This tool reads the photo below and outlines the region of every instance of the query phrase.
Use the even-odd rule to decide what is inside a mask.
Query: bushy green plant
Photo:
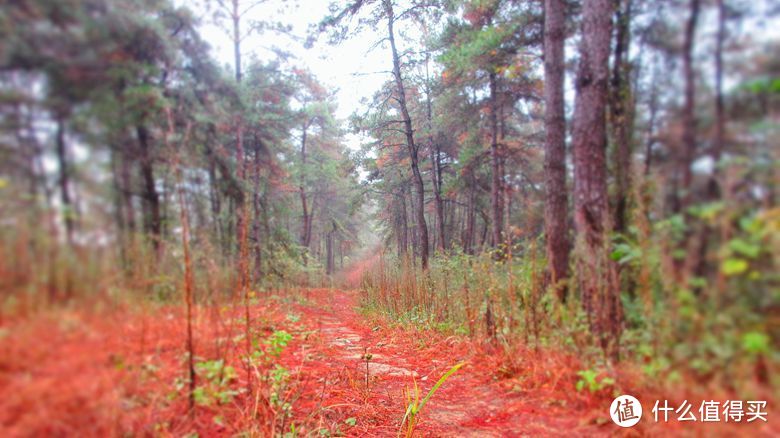
[[[580,377],[575,386],[578,392],[586,389],[591,393],[595,393],[611,387],[615,384],[614,378],[603,376],[600,378],[601,373],[595,370],[589,369],[577,371],[577,375]]]
[[[207,406],[215,403],[224,404],[230,402],[235,396],[239,394],[239,391],[231,388],[230,384],[237,376],[235,369],[231,366],[226,366],[223,359],[198,362],[195,365],[196,372],[200,378],[201,384],[197,386],[193,392],[194,399],[197,404]]]

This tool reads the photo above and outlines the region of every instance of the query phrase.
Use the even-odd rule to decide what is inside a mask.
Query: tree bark
[[[75,227],[74,214],[75,211],[72,204],[72,195],[70,189],[70,170],[68,164],[68,158],[66,141],[65,136],[65,122],[63,116],[57,116],[56,142],[56,146],[58,165],[60,174],[58,179],[61,197],[63,222],[65,227],[67,244],[72,246]]]
[[[715,133],[711,155],[714,167],[712,173],[708,186],[708,194],[710,199],[717,199],[720,193],[720,189],[717,178],[719,173],[718,164],[720,161],[724,147],[725,127],[725,112],[722,81],[723,83],[723,46],[725,38],[725,0],[717,0],[718,14],[718,28],[716,37],[715,60]]]
[[[117,227],[117,239],[119,255],[123,267],[126,271],[130,266],[127,252],[128,248],[128,238],[130,234],[128,230],[128,225],[126,220],[127,214],[123,200],[125,199],[123,185],[121,179],[121,168],[118,147],[114,144],[109,147],[113,188],[114,216]]]
[[[545,229],[548,270],[553,287],[561,301],[566,301],[567,289],[562,281],[568,278],[570,243],[568,235],[568,220],[566,173],[566,147],[565,143],[566,131],[564,95],[565,68],[564,64],[565,54],[564,50],[565,36],[565,4],[563,0],[545,0],[544,64],[545,86],[545,157],[544,161],[545,175]]]
[[[332,229],[327,232],[326,237],[326,271],[327,275],[333,275],[335,268],[333,242],[336,228],[335,224],[336,223],[332,224]]]
[[[409,229],[407,220],[408,216],[406,202],[406,192],[405,185],[402,184],[399,200],[400,204],[400,215],[399,222],[401,234],[399,236],[400,241],[399,252],[399,256],[404,259],[408,254],[408,244],[409,240],[408,231]],[[400,178],[400,171],[399,176]]]
[[[644,170],[643,173],[645,178],[649,177],[653,162],[652,159],[652,150],[656,140],[655,135],[656,122],[658,110],[658,94],[657,73],[654,71],[651,77],[649,102],[648,103],[649,118],[647,126],[645,144]]]
[[[253,223],[255,261],[254,271],[255,277],[255,281],[259,282],[262,277],[262,241],[261,224],[262,220],[261,213],[261,204],[260,200],[261,180],[260,176],[262,164],[260,157],[262,147],[259,138],[255,138],[254,147],[254,170],[253,174],[254,182],[253,205],[254,218]]]
[[[161,246],[161,229],[162,225],[159,194],[156,187],[156,183],[154,175],[154,159],[152,154],[148,130],[142,125],[136,125],[136,132],[139,143],[139,154],[140,158],[139,163],[141,176],[143,184],[143,197],[146,207],[146,213],[144,219],[144,224],[145,232],[150,235],[152,244],[156,254],[159,254]]]
[[[209,190],[213,229],[214,235],[218,244],[224,251],[225,247],[225,242],[223,238],[223,232],[221,216],[221,195],[217,177],[215,160],[213,160],[213,153],[211,150],[207,150],[207,156],[210,158],[208,171],[210,191]]]
[[[395,43],[394,26],[395,17],[391,0],[383,0],[388,26],[388,38],[390,43],[393,61],[393,72],[397,90],[397,97],[403,121],[407,147],[410,157],[410,164],[413,176],[413,180],[417,195],[415,200],[417,204],[415,210],[418,233],[418,242],[422,268],[426,270],[428,266],[429,251],[428,244],[428,233],[424,210],[424,185],[418,162],[418,148],[415,143],[412,122],[407,106],[399,56]]]
[[[308,202],[305,189],[306,183],[305,170],[307,159],[306,149],[307,133],[308,126],[305,122],[302,127],[301,152],[301,171],[299,183],[299,194],[301,202],[302,212],[301,236],[300,241],[303,248],[303,261],[304,265],[307,265],[307,254],[311,240],[311,234],[310,217],[308,207]]]
[[[434,140],[433,134],[432,111],[431,92],[428,66],[430,54],[426,52],[426,101],[429,149],[431,164],[431,178],[433,186],[435,210],[436,214],[436,228],[438,235],[438,249],[443,252],[447,250],[447,244],[445,238],[445,225],[441,192],[441,168],[440,157],[441,157],[439,145]]]
[[[632,98],[629,75],[630,67],[627,58],[629,50],[632,0],[619,0],[615,14],[616,22],[616,30],[610,101],[612,133],[614,144],[615,197],[614,218],[614,230],[618,232],[625,232],[627,221],[627,213],[631,179],[631,166],[633,111],[631,107]]]
[[[689,17],[686,24],[682,55],[683,59],[683,69],[685,85],[685,100],[682,117],[683,129],[681,155],[678,162],[679,166],[678,175],[680,179],[680,187],[673,195],[674,203],[672,212],[677,213],[684,211],[691,201],[691,189],[693,176],[691,166],[695,157],[696,147],[695,89],[695,74],[693,66],[693,55],[695,35],[700,7],[700,0],[691,0]]]
[[[489,118],[491,134],[490,157],[491,155],[491,209],[492,239],[491,246],[496,247],[503,242],[503,217],[501,197],[501,178],[500,163],[501,159],[498,141],[498,109],[497,94],[498,80],[496,75],[492,70],[489,74],[490,100],[490,114]]]
[[[612,30],[613,0],[584,0],[583,7],[581,54],[575,86],[577,90],[573,125],[574,185],[575,207],[574,216],[577,233],[578,279],[582,301],[590,322],[592,332],[600,342],[602,348],[612,359],[617,359],[622,319],[622,312],[617,285],[615,267],[609,256],[607,237],[611,226],[607,194],[606,149],[606,110],[609,76],[609,59]]]
[[[474,186],[473,175],[469,173],[470,178],[467,179],[468,189],[468,200],[466,216],[466,227],[464,239],[464,251],[468,254],[473,254],[474,252],[473,248],[474,246],[476,222],[476,215],[475,211],[476,197]]]
[[[124,150],[123,150],[119,158],[119,170],[120,188],[124,207],[126,228],[132,241],[136,229],[135,209],[133,203],[133,185],[130,165],[131,159],[131,154]]]

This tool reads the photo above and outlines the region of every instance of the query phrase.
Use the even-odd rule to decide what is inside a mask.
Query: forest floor
[[[225,385],[236,392],[222,401],[205,399],[189,416],[185,384],[184,321],[181,309],[168,306],[131,310],[127,308],[60,309],[0,323],[0,436],[120,436],[125,434],[167,436],[231,436],[244,430],[255,436],[276,436],[291,432],[307,436],[398,436],[407,398],[417,384],[423,397],[443,374],[460,361],[466,364],[440,387],[420,414],[416,433],[425,436],[523,436],[664,435],[684,431],[672,423],[660,431],[647,407],[643,421],[632,429],[621,429],[611,423],[607,412],[613,394],[575,391],[579,362],[573,357],[552,351],[518,350],[510,357],[501,349],[473,339],[399,327],[356,308],[359,292],[328,289],[306,289],[258,299],[252,307],[252,323],[257,337],[266,339],[282,330],[294,336],[279,357],[252,378],[257,398],[249,400],[243,391],[248,379],[240,360],[242,327],[226,308],[197,308],[195,322],[196,360],[223,358],[235,367],[236,375]],[[207,375],[201,370],[198,383],[207,387]],[[227,388],[211,388],[215,394]]]
[[[385,326],[381,320],[371,320],[355,312],[357,292],[351,291],[313,290],[310,296],[314,305],[298,307],[308,322],[318,330],[326,346],[325,355],[309,363],[310,373],[328,367],[328,373],[349,376],[341,383],[354,382],[341,389],[352,392],[350,399],[357,411],[353,415],[361,420],[354,433],[396,436],[405,411],[405,393],[412,391],[416,382],[423,397],[442,375],[457,363],[465,362],[465,366],[448,379],[433,396],[422,412],[417,430],[425,435],[440,436],[481,436],[560,435],[585,431],[589,423],[582,418],[588,407],[587,399],[571,400],[567,397],[551,397],[553,391],[567,387],[567,378],[551,367],[549,383],[525,388],[519,379],[499,379],[503,366],[498,349],[484,345],[477,345],[466,338],[446,337],[429,331],[424,333]],[[569,405],[573,402],[578,406],[578,415],[573,415]],[[364,360],[366,353],[372,354],[369,361]]]
[[[405,410],[405,394],[412,393],[416,382],[422,398],[443,374],[460,361],[467,363],[438,390],[420,414],[417,432],[427,436],[492,436],[591,434],[594,427],[590,397],[569,390],[574,387],[570,370],[541,355],[526,362],[535,366],[523,377],[501,378],[505,364],[497,349],[462,338],[395,327],[356,312],[357,292],[326,289],[301,290],[295,298],[274,298],[275,305],[253,305],[253,320],[262,334],[285,329],[294,337],[276,363],[290,372],[285,384],[276,390],[278,397],[292,406],[286,419],[282,409],[260,410],[251,418],[240,395],[231,401],[197,406],[194,418],[187,416],[186,390],[180,382],[184,375],[183,318],[179,309],[165,307],[130,310],[121,308],[84,310],[60,309],[20,320],[4,320],[0,334],[0,436],[117,436],[129,431],[144,434],[182,436],[197,430],[199,436],[230,435],[241,430],[253,430],[261,437],[271,432],[257,423],[273,424],[273,433],[289,432],[293,423],[299,433],[359,436],[397,436]],[[237,363],[233,387],[240,388],[246,384],[245,372],[232,351],[218,345],[228,326],[214,318],[216,311],[203,308],[196,314],[196,358],[227,357],[227,363]]]

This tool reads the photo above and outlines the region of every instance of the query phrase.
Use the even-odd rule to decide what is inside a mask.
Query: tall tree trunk
[[[584,0],[583,11],[581,53],[576,82],[576,95],[573,127],[574,183],[575,209],[574,216],[577,233],[577,262],[579,286],[583,304],[590,321],[592,331],[607,354],[615,360],[618,356],[618,345],[622,322],[622,312],[617,285],[615,267],[609,256],[607,237],[611,226],[607,196],[606,137],[606,109],[609,79],[609,59],[612,30],[613,0]]]
[[[722,81],[722,59],[723,41],[725,37],[725,9],[724,0],[718,0],[718,29],[716,35],[715,62],[715,134],[711,150],[711,155],[714,167],[708,181],[706,193],[706,199],[716,200],[720,193],[717,179],[718,171],[717,165],[721,158],[723,148],[725,124],[725,118],[723,102]],[[706,223],[702,223],[695,232],[688,231],[687,235],[686,250],[688,256],[684,262],[679,262],[675,267],[680,268],[685,264],[685,271],[677,270],[683,281],[688,280],[681,275],[692,275],[698,277],[706,277],[708,265],[707,255],[709,243],[708,238],[712,233],[712,228]],[[702,293],[702,287],[690,286],[696,294]]]
[[[415,143],[412,122],[407,106],[399,56],[395,43],[394,26],[395,17],[391,0],[383,0],[388,23],[388,38],[390,43],[393,61],[393,72],[397,90],[397,98],[400,108],[403,121],[407,147],[410,157],[410,164],[413,176],[413,181],[416,191],[416,205],[415,211],[419,242],[419,250],[422,268],[427,270],[429,253],[428,242],[428,233],[424,210],[424,185],[418,162],[418,149]]]
[[[228,214],[226,218],[224,235],[225,239],[224,255],[226,259],[230,259],[233,257],[235,228],[236,222],[235,217],[236,207],[236,197],[230,196],[228,200],[227,210]]]
[[[212,217],[213,229],[214,235],[219,246],[223,249],[224,254],[225,242],[223,236],[223,229],[221,217],[221,192],[218,181],[216,171],[216,165],[212,156],[209,160],[209,166],[208,171],[210,191],[209,192]],[[214,152],[208,150],[207,154],[210,155]]]
[[[156,187],[156,183],[154,175],[154,158],[152,154],[148,130],[142,125],[136,125],[136,132],[139,143],[139,154],[140,158],[139,163],[141,176],[143,187],[143,197],[146,207],[146,212],[144,220],[144,224],[145,232],[150,236],[152,244],[156,254],[160,256],[162,223],[159,194]]]
[[[126,220],[127,215],[125,211],[123,199],[123,188],[120,173],[120,160],[116,145],[110,145],[110,158],[113,189],[114,213],[117,226],[117,238],[119,254],[123,268],[127,270],[129,267],[129,261],[127,256],[128,242],[128,226]]]
[[[440,151],[439,145],[434,141],[433,132],[431,94],[428,63],[429,65],[430,54],[426,52],[426,95],[427,125],[430,157],[431,163],[431,177],[433,186],[435,210],[436,214],[436,228],[438,235],[438,249],[443,252],[447,249],[444,230],[445,225],[441,192],[441,174]]]
[[[568,220],[566,173],[566,148],[565,141],[566,133],[564,93],[565,69],[564,65],[565,21],[565,0],[545,0],[544,66],[545,82],[545,189],[545,226],[546,246],[549,274],[557,295],[563,302],[566,298],[567,288],[561,282],[568,277],[570,243],[568,235]]]
[[[336,228],[334,223],[331,230],[328,231],[326,235],[326,271],[327,275],[332,275],[335,269],[333,241]]]
[[[695,157],[696,149],[696,129],[695,106],[695,74],[693,66],[693,54],[696,29],[700,8],[700,0],[691,0],[689,17],[686,24],[684,38],[682,55],[683,59],[683,69],[685,85],[685,99],[682,117],[683,127],[681,155],[678,162],[679,166],[678,175],[680,179],[680,186],[674,195],[673,212],[678,213],[684,211],[691,201],[691,189],[693,176],[691,167]]]
[[[725,37],[725,21],[726,9],[724,0],[717,0],[718,12],[718,27],[716,39],[715,58],[715,135],[712,147],[712,158],[714,166],[712,174],[708,184],[708,194],[710,199],[716,199],[720,193],[720,189],[718,183],[718,176],[719,172],[718,165],[720,161],[724,147],[725,127],[725,113],[722,81],[723,83],[723,48]]]
[[[194,392],[197,385],[194,364],[194,357],[195,353],[194,349],[193,328],[193,309],[194,305],[193,290],[193,276],[191,264],[190,248],[189,244],[190,234],[189,220],[181,182],[181,172],[178,166],[175,170],[178,184],[178,200],[180,211],[180,217],[182,228],[182,233],[181,237],[184,261],[184,291],[187,323],[186,328],[187,337],[186,340],[186,349],[188,354],[187,361],[187,366],[189,381],[189,410],[193,411],[195,401]]]
[[[491,209],[492,239],[491,243],[494,248],[502,243],[503,225],[503,216],[501,198],[501,185],[502,181],[500,169],[500,162],[501,160],[498,139],[498,99],[497,95],[498,81],[496,73],[491,71],[489,75],[490,99],[490,118],[489,116],[491,135],[490,153],[491,159]]]
[[[254,146],[254,170],[253,174],[254,180],[253,207],[254,217],[252,230],[254,235],[254,241],[255,263],[254,271],[255,281],[258,282],[262,279],[262,244],[261,221],[262,223],[260,196],[261,184],[260,174],[262,165],[260,157],[262,147],[260,138],[255,138]]]
[[[72,195],[70,189],[70,173],[65,135],[65,122],[63,116],[57,116],[56,143],[56,147],[59,172],[59,177],[58,181],[59,185],[62,205],[62,215],[66,233],[66,237],[68,245],[72,245],[75,226],[74,216],[75,210],[72,203]]]
[[[652,158],[652,149],[656,139],[655,140],[656,132],[655,132],[658,107],[658,94],[657,73],[655,69],[651,77],[649,103],[648,101],[649,118],[646,133],[645,146],[644,169],[643,173],[645,178],[649,177],[651,169],[653,163]]]
[[[239,279],[239,288],[246,288],[248,285],[248,246],[247,242],[248,238],[248,212],[246,206],[246,199],[242,189],[241,196],[236,198],[235,203],[237,235],[237,240],[239,252],[238,257]],[[238,115],[236,118],[236,141],[237,145],[236,152],[237,180],[242,182],[246,180],[246,162],[243,144],[243,132],[242,121]]]
[[[311,220],[309,212],[306,191],[306,178],[307,150],[306,152],[307,130],[308,126],[305,122],[302,127],[301,152],[301,171],[299,185],[299,193],[302,209],[302,213],[301,236],[300,241],[303,248],[303,262],[305,266],[307,263],[307,254],[311,241]]]
[[[616,31],[610,102],[612,134],[614,145],[614,151],[613,167],[615,174],[615,196],[614,227],[615,231],[622,232],[626,230],[628,202],[631,180],[631,166],[633,113],[630,80],[630,66],[627,60],[630,40],[630,26],[632,10],[632,0],[618,0],[615,16],[616,20]]]
[[[249,358],[252,342],[250,327],[249,296],[250,291],[249,282],[249,254],[248,243],[249,219],[246,199],[242,190],[241,195],[236,200],[236,219],[238,246],[238,291],[243,296],[245,315],[245,354]],[[240,85],[242,79],[241,52],[240,44],[242,39],[240,31],[241,12],[239,0],[232,0],[232,12],[231,17],[233,26],[234,66],[236,82]],[[236,164],[238,180],[243,183],[246,179],[246,164],[243,141],[243,119],[241,113],[237,113],[235,118],[236,128]],[[247,362],[246,366],[247,382],[247,388],[251,394],[253,389],[251,368]]]
[[[433,138],[430,138],[431,146],[432,177],[436,217],[436,226],[438,234],[438,248],[442,251],[446,251],[448,247],[445,232],[445,222],[441,189],[441,157],[439,145],[434,143]]]
[[[400,195],[394,199],[393,217],[393,221],[394,233],[396,240],[396,250],[398,258],[402,259],[404,255],[405,246],[405,242],[403,241],[402,228],[400,209]]]
[[[399,200],[400,204],[400,231],[401,229],[400,239],[399,256],[404,259],[408,254],[408,245],[409,239],[408,232],[409,228],[407,220],[408,217],[406,201],[406,188],[405,184],[402,184]],[[400,171],[399,176],[400,178]]]
[[[123,207],[125,214],[125,222],[131,242],[134,237],[136,226],[135,209],[133,203],[133,183],[130,165],[131,161],[131,154],[123,149],[119,157],[120,187],[122,197]]]
[[[476,198],[475,189],[474,187],[475,183],[473,174],[469,173],[469,177],[467,181],[468,185],[468,200],[466,216],[466,227],[464,241],[464,251],[468,254],[474,254],[474,247],[476,223]]]
[[[695,93],[695,73],[693,65],[693,55],[696,30],[700,8],[700,0],[691,0],[689,17],[686,24],[682,51],[684,82],[684,93],[685,97],[682,118],[683,128],[681,150],[678,159],[677,186],[672,194],[672,211],[677,214],[682,213],[689,225],[686,229],[677,249],[686,251],[688,256],[684,259],[674,258],[674,273],[677,281],[683,284],[687,283],[687,274],[693,271],[701,262],[698,257],[700,240],[694,238],[693,223],[687,209],[692,199],[692,186],[693,178],[692,165],[696,155],[697,146],[696,140]]]
[[[412,264],[416,267],[417,258],[420,257],[420,250],[418,237],[419,233],[419,230],[416,225],[416,200],[415,191],[410,191],[409,195],[410,201],[409,205],[410,209],[410,214],[409,219],[410,223],[409,230],[410,228],[409,235],[410,241],[409,245],[412,250]]]
[[[190,223],[188,209],[185,198],[182,180],[182,172],[180,162],[180,151],[175,151],[170,139],[174,133],[174,125],[172,112],[167,109],[168,129],[164,137],[164,141],[166,148],[172,156],[173,168],[175,178],[176,196],[178,203],[182,230],[181,239],[184,267],[184,292],[186,315],[186,335],[187,367],[189,383],[188,399],[189,403],[189,413],[192,418],[194,414],[195,400],[195,390],[197,386],[195,367],[195,355],[193,329],[193,312],[194,308],[193,277],[190,249]],[[183,149],[188,142],[191,125],[188,125],[179,149]]]

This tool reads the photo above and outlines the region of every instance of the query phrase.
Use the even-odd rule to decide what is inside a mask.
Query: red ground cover
[[[280,297],[260,297],[252,307],[253,336],[261,340],[282,329],[295,336],[276,363],[288,371],[288,377],[274,387],[267,368],[252,374],[253,397],[244,392],[224,404],[199,405],[189,414],[184,377],[184,321],[180,309],[165,307],[95,311],[57,310],[22,319],[4,321],[0,334],[0,436],[118,436],[127,435],[183,436],[196,432],[201,436],[230,436],[244,431],[254,436],[277,436],[294,430],[298,435],[397,436],[405,409],[405,396],[417,383],[422,397],[449,368],[462,361],[467,364],[441,387],[421,413],[416,433],[423,436],[554,436],[712,434],[721,430],[708,425],[653,424],[649,405],[638,427],[623,430],[612,424],[606,412],[613,394],[575,391],[579,361],[563,352],[519,349],[509,352],[472,339],[400,328],[355,313],[357,292],[316,289]],[[199,361],[223,358],[238,371],[229,388],[241,391],[247,387],[247,373],[241,361],[243,325],[227,309],[199,308],[195,314],[196,357]],[[740,426],[717,434],[747,433],[772,436],[771,423]],[[643,400],[653,398],[658,390],[639,388]]]

